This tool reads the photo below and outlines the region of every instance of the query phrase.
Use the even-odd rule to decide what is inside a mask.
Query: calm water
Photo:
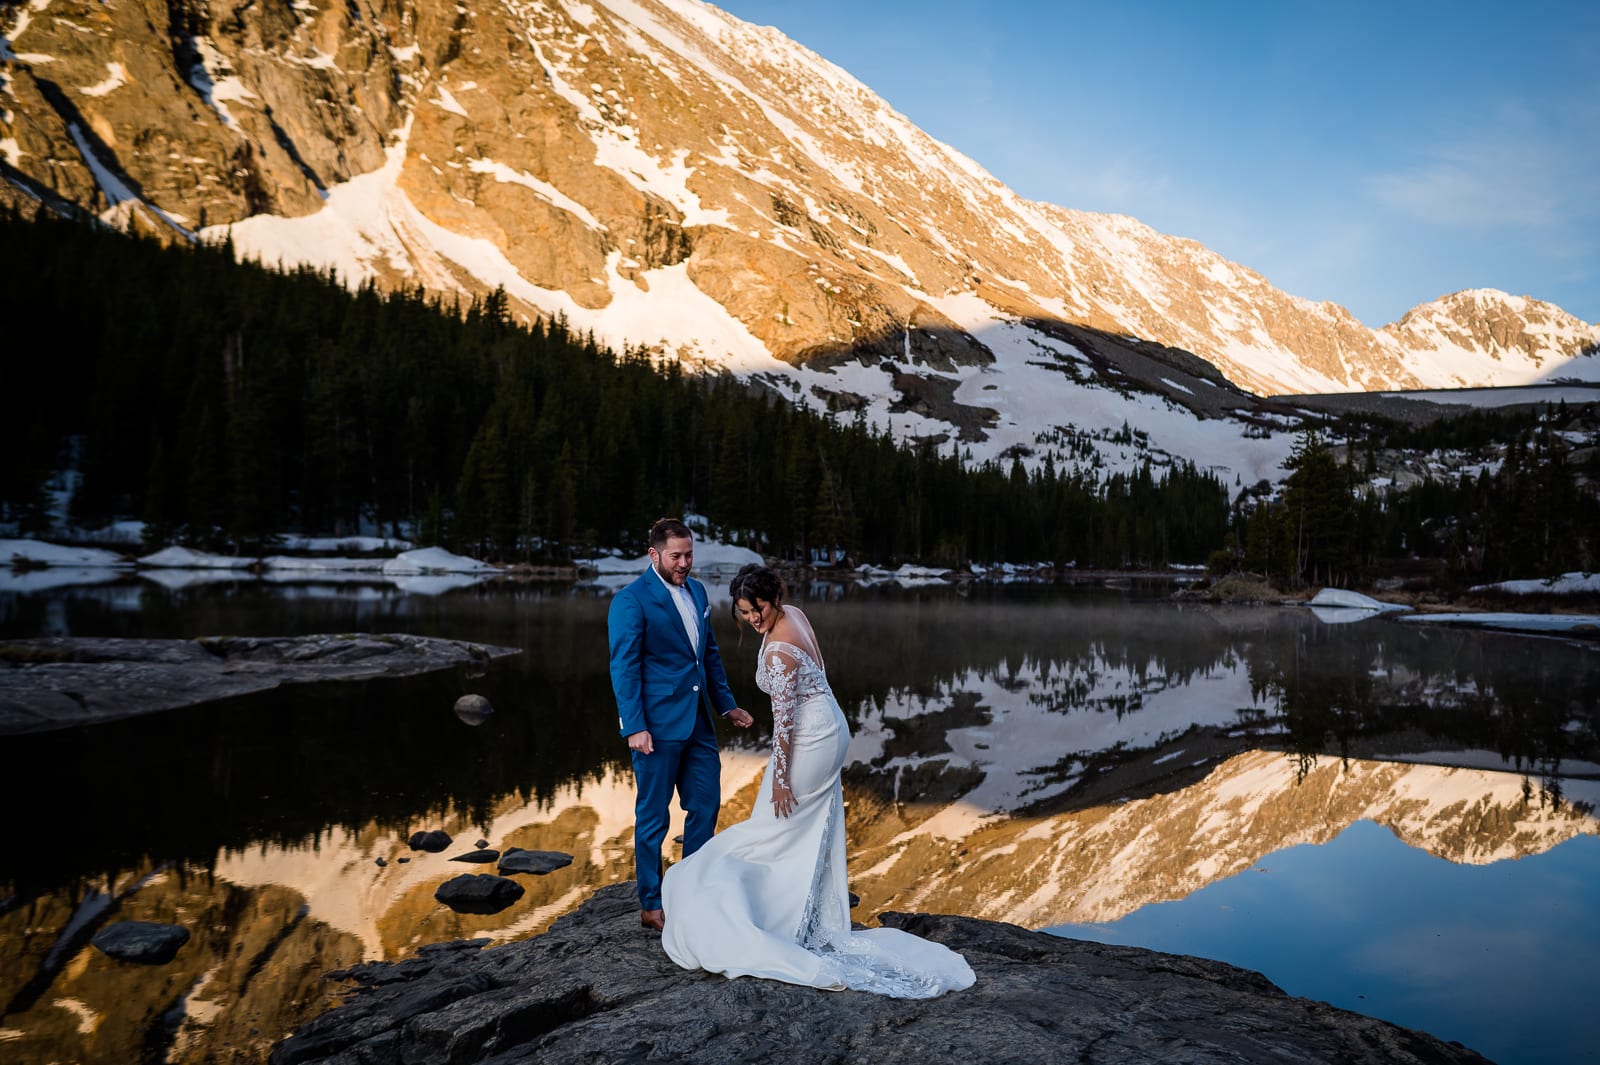
[[[1582,1017],[1592,996],[1594,944],[1600,943],[1600,840],[1591,834],[1570,839],[1545,853],[1484,865],[1458,864],[1406,845],[1388,829],[1362,819],[1322,846],[1300,845],[1273,853],[1252,869],[1200,889],[1185,899],[1145,907],[1110,925],[1058,925],[1059,934],[1221,959],[1268,974],[1287,991],[1357,1011],[1399,1019],[1424,1030],[1450,1033],[1496,1061],[1578,1062],[1594,1059],[1596,1026]]]
[[[1260,970],[1285,989],[1456,1039],[1501,1062],[1563,1062],[1600,1039],[1583,970],[1599,946],[1600,650],[1593,644],[1370,621],[1330,626],[1301,609],[1179,607],[1161,583],[1113,590],[1094,585],[949,588],[814,586],[802,594],[855,734],[847,776],[852,879],[864,919],[883,909],[937,909],[1215,958]],[[401,630],[524,648],[486,673],[297,689],[86,729],[0,740],[0,787],[13,835],[0,857],[0,1043],[9,1061],[250,1061],[330,998],[320,974],[364,958],[403,957],[421,943],[476,934],[505,939],[536,933],[602,883],[631,879],[631,790],[605,674],[607,587],[494,584],[455,589],[214,582],[173,588],[138,580],[0,593],[0,634],[193,636]],[[431,898],[439,882],[477,868],[447,861],[477,841],[573,853],[572,867],[524,882],[526,897],[499,916],[453,915]],[[109,919],[177,920],[195,935],[173,963],[155,970],[116,965],[84,944]],[[764,757],[760,736],[728,738],[724,819],[743,816]],[[767,706],[752,682],[754,645],[719,611],[717,633],[737,692],[762,721]],[[403,842],[413,830],[446,827],[457,843],[442,855],[413,855]],[[466,691],[485,693],[498,711],[477,727],[455,718],[450,706]]]

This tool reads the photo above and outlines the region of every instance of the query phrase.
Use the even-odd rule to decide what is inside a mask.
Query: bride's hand
[[[798,803],[791,789],[782,785],[774,786],[772,799],[775,815],[779,817],[786,817],[798,807]]]

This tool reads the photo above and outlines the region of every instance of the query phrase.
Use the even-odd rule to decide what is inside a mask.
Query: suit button
[[[694,685],[693,687],[693,691],[697,692],[701,689],[699,685]]]

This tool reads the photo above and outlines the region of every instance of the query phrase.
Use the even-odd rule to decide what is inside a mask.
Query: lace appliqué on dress
[[[799,669],[787,667],[779,653],[768,655],[764,652],[757,680],[758,687],[771,697],[773,718],[773,741],[772,762],[774,774],[774,787],[790,787],[790,756],[793,746],[795,693]]]
[[[844,879],[833,870],[835,834],[843,831],[842,794],[836,791],[830,801],[831,807],[798,939],[801,946],[822,959],[821,978],[831,986],[899,998],[925,998],[937,996],[949,986],[948,974],[917,971],[901,959],[886,956],[865,937],[853,933],[845,898],[833,887]]]
[[[758,659],[757,685],[772,701],[774,785],[791,787],[790,764],[797,713],[805,712],[816,695],[831,694],[825,673],[810,655],[800,647],[783,641],[765,641]]]
[[[834,868],[844,828],[842,792],[836,785],[829,798],[829,807],[797,939],[799,945],[822,960],[820,975],[824,985],[904,998],[926,998],[940,994],[950,986],[949,973],[924,972],[910,967],[906,960],[876,948],[869,938],[854,933],[851,927],[844,870]],[[772,761],[775,786],[790,786],[790,764],[795,732],[829,725],[835,712],[824,670],[802,648],[779,640],[762,645],[756,685],[772,698],[774,743]]]

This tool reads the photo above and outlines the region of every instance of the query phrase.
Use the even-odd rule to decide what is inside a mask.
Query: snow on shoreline
[[[31,565],[53,567],[108,568],[131,566],[132,562],[119,552],[99,548],[69,547],[32,539],[0,539],[0,562],[16,566]]]
[[[365,581],[391,585],[406,593],[434,595],[474,584],[485,577],[502,572],[500,567],[438,548],[406,550],[392,557],[320,557],[277,555],[262,557],[221,555],[173,545],[135,559],[107,549],[58,546],[44,541],[0,539],[0,567],[9,562],[13,568],[0,568],[0,592],[31,594],[69,587],[100,584],[134,574],[172,591],[220,581],[260,581],[273,584],[327,581]],[[347,550],[378,550],[409,546],[405,541],[373,537],[314,538],[285,536],[281,541],[309,551],[337,546]]]
[[[384,575],[396,576],[491,573],[499,571],[499,567],[436,547],[407,551],[384,563],[381,568]]]
[[[1323,588],[1305,605],[1311,609],[1316,617],[1325,624],[1345,624],[1363,620],[1386,613],[1406,611],[1407,607],[1381,601],[1362,594],[1342,589]]]
[[[726,544],[696,536],[694,543],[694,571],[697,575],[736,570],[747,563],[763,564],[765,560],[760,554],[748,548]],[[648,554],[637,557],[624,557],[605,555],[574,561],[580,569],[589,570],[604,577],[642,573],[650,568],[651,562]]]
[[[173,590],[209,580],[259,579],[275,583],[324,580],[367,580],[393,584],[405,591],[429,595],[471,585],[486,576],[502,572],[501,567],[434,547],[403,551],[391,558],[268,556],[262,558],[211,554],[175,545],[135,559],[108,549],[64,546],[31,539],[0,539],[0,567],[9,562],[14,569],[0,569],[0,592],[30,594],[76,585],[101,583],[135,572]],[[1325,624],[1344,624],[1397,613],[1407,623],[1467,626],[1541,635],[1600,636],[1600,616],[1509,612],[1408,614],[1410,608],[1341,589],[1323,588],[1306,605]],[[1600,591],[1600,574],[1573,572],[1543,580],[1517,580],[1473,587],[1473,591],[1493,590],[1511,594],[1566,594]],[[705,577],[724,576],[745,564],[765,561],[756,551],[706,538],[696,538],[695,573]],[[596,584],[616,588],[650,567],[649,556],[627,557],[604,555],[575,561],[579,568],[597,575]],[[894,571],[862,565],[857,578],[866,584],[889,580],[909,585],[946,584],[952,571],[907,564]],[[372,537],[340,538],[284,537],[308,550],[338,544],[353,550],[401,546],[403,541]]]
[[[237,556],[226,556],[194,551],[188,548],[173,545],[137,559],[140,565],[151,568],[208,569],[245,569],[255,564],[257,559]]]
[[[1600,635],[1600,616],[1587,615],[1505,612],[1458,612],[1416,613],[1406,606],[1385,602],[1348,590],[1324,588],[1305,604],[1324,624],[1346,624],[1389,614],[1398,615],[1396,620],[1414,624],[1433,624],[1493,629],[1527,634],[1591,636]],[[1477,587],[1472,590],[1496,589],[1516,594],[1548,593],[1555,585],[1568,592],[1600,590],[1600,581],[1588,574],[1567,574],[1549,581],[1513,581]]]
[[[1539,634],[1600,636],[1600,615],[1579,615],[1500,612],[1456,613],[1410,614],[1402,616],[1397,620],[1409,623],[1451,625],[1470,627],[1503,629],[1508,631]]]
[[[1518,595],[1531,594],[1555,594],[1562,595],[1589,592],[1600,592],[1600,573],[1570,572],[1546,579],[1513,580],[1475,586],[1469,590],[1473,592],[1494,591]]]
[[[1322,588],[1306,605],[1316,608],[1349,609],[1380,612],[1401,611],[1408,608],[1397,604],[1387,603],[1362,594],[1342,589]]]

